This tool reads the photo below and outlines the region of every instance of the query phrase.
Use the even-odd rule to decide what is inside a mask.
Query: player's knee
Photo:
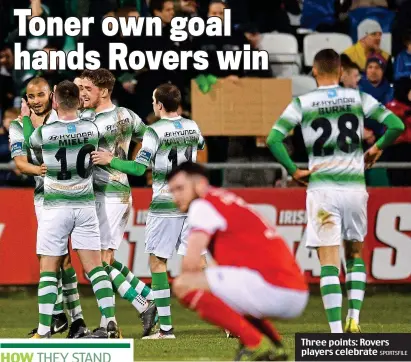
[[[70,254],[67,254],[64,258],[62,263],[62,267],[64,271],[65,270],[72,268],[71,259]]]
[[[362,256],[362,249],[363,243],[357,242],[355,241],[345,242],[345,257],[348,261],[348,259],[361,258]]]
[[[150,257],[150,269],[152,273],[157,273],[166,272],[167,270],[167,259],[161,258],[158,257],[153,254],[151,254]]]

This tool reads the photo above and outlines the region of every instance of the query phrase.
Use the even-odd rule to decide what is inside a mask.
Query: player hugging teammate
[[[22,111],[23,121],[14,121],[10,139],[16,163],[25,174],[44,175],[44,202],[41,208],[36,205],[39,227],[37,239],[37,253],[40,259],[39,308],[39,327],[33,331],[33,338],[48,338],[53,334],[68,328],[58,293],[62,290],[59,286],[60,266],[71,272],[66,280],[68,285],[64,291],[75,328],[70,329],[69,338],[78,338],[86,336],[93,338],[115,338],[121,336],[114,317],[114,289],[140,312],[145,336],[149,335],[155,323],[156,308],[150,288],[132,274],[127,267],[114,259],[114,253],[122,240],[131,205],[131,194],[126,175],[109,167],[93,167],[90,155],[99,145],[121,159],[126,159],[131,138],[141,139],[146,128],[140,118],[128,109],[114,106],[111,101],[111,94],[115,80],[112,74],[103,68],[95,71],[85,71],[81,78],[76,78],[77,85],[68,81],[61,82],[55,89],[54,102],[57,112],[53,111],[54,118],[49,117],[47,123],[34,117],[33,113],[47,108],[50,114],[52,94],[47,83],[40,78],[33,79],[28,88],[29,107],[23,102]],[[67,247],[69,236],[74,250],[78,252],[85,271],[93,286],[102,316],[100,326],[91,333],[87,330],[82,317],[74,271],[69,263]],[[30,102],[33,83],[37,87],[35,100]],[[39,176],[35,193],[37,201],[42,180]],[[42,108],[41,97],[46,98],[49,103]],[[27,150],[37,158],[27,159]],[[58,316],[53,318],[53,310],[59,310]]]

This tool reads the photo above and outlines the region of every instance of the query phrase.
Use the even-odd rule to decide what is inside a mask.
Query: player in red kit
[[[191,229],[188,244],[187,253],[183,261],[181,275],[173,281],[173,289],[182,304],[196,311],[202,319],[225,329],[240,337],[242,347],[235,360],[284,360],[286,357],[280,336],[267,318],[279,318],[286,319],[298,317],[304,310],[308,300],[308,288],[303,276],[289,248],[280,236],[242,199],[227,191],[210,187],[204,168],[198,164],[186,162],[175,168],[167,177],[169,188],[177,205],[181,211],[188,212],[188,222]],[[216,262],[208,268],[201,271],[201,254],[207,247]]]

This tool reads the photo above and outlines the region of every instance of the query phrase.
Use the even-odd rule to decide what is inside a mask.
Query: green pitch
[[[137,314],[131,306],[117,297],[117,320],[125,338],[135,338],[135,360],[232,360],[238,343],[235,339],[226,339],[224,332],[199,320],[196,314],[184,309],[174,299],[172,307],[173,323],[175,327],[176,340],[150,341],[140,340],[142,330],[140,321]],[[411,323],[409,311],[410,299],[406,294],[378,294],[366,297],[361,318],[361,325],[364,332],[411,332]],[[0,296],[0,338],[25,338],[28,332],[37,325],[37,313],[36,296],[18,293],[6,298],[4,294]],[[291,358],[294,356],[294,332],[329,332],[320,296],[312,296],[304,315],[296,320],[285,322],[278,322],[276,325],[283,336]],[[82,297],[82,305],[87,324],[91,328],[96,327],[100,321],[95,299],[91,297]]]

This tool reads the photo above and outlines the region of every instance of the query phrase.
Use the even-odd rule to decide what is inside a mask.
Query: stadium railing
[[[285,187],[287,185],[287,181],[289,177],[287,171],[281,164],[273,162],[242,163],[230,163],[205,163],[204,166],[211,170],[230,170],[234,169],[239,170],[239,169],[246,170],[263,170],[265,169],[280,170],[281,174],[281,186]],[[411,162],[378,162],[372,168],[393,169],[411,169]],[[14,162],[12,161],[8,163],[0,163],[0,170],[13,170],[16,168]],[[308,163],[296,163],[297,167],[304,169],[308,168]]]

